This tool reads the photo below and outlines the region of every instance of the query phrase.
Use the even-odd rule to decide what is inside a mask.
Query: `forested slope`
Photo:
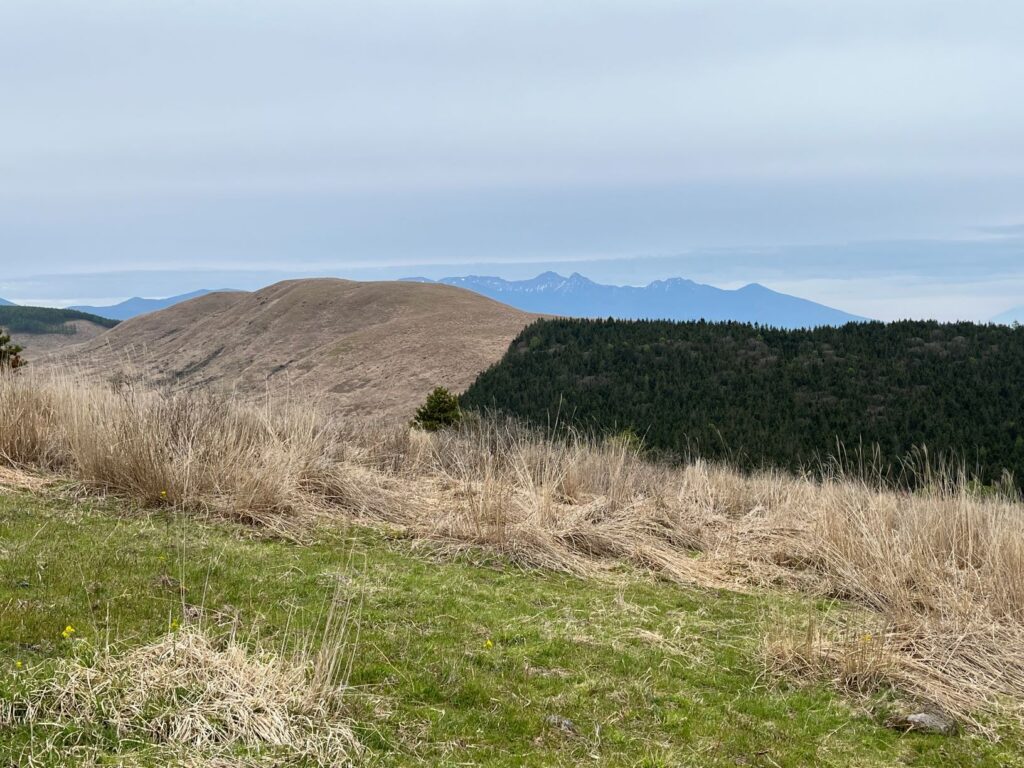
[[[710,458],[726,458],[746,468],[767,465],[801,469],[835,454],[841,442],[849,453],[876,448],[883,464],[898,467],[915,447],[926,446],[931,457],[955,455],[987,482],[1000,479],[1005,469],[1024,479],[1024,329],[968,323],[942,324],[934,322],[860,323],[806,330],[783,330],[736,323],[558,320],[541,320],[524,329],[499,363],[483,373],[462,397],[463,406],[507,412],[544,426],[558,422],[606,431],[632,428],[653,448],[680,454],[695,452]]]
[[[44,307],[5,305],[0,308],[0,326],[12,333],[39,334],[61,334],[72,335],[77,331],[71,323],[75,321],[86,321],[105,328],[111,328],[117,325],[118,321],[75,310]]]

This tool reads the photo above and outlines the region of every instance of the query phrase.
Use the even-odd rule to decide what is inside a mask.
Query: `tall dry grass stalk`
[[[783,667],[791,668],[812,655],[824,669],[842,670],[844,654],[856,653],[858,665],[877,657],[876,678],[861,668],[849,678],[896,686],[980,727],[993,716],[1024,718],[1024,508],[1013,499],[972,495],[962,483],[932,483],[930,492],[899,492],[835,471],[816,481],[773,471],[747,475],[699,460],[681,468],[647,463],[627,442],[573,438],[553,442],[509,423],[484,420],[455,431],[427,434],[400,427],[331,422],[294,408],[249,410],[204,398],[88,385],[70,376],[51,378],[20,375],[0,377],[0,457],[10,464],[64,474],[86,488],[202,514],[220,514],[286,531],[324,513],[391,525],[452,548],[489,547],[521,563],[588,575],[626,561],[680,582],[731,588],[780,587],[846,600],[870,611],[873,656],[847,639],[865,634],[818,627],[807,642],[770,646]]]
[[[295,407],[283,409],[234,408],[230,402],[202,396],[166,395],[133,387],[111,388],[85,383],[72,375],[39,374],[27,371],[16,375],[0,375],[0,460],[14,466],[64,474],[88,490],[119,495],[149,506],[166,506],[201,514],[214,514],[261,525],[282,532],[293,532],[303,516],[325,505],[361,504],[361,500],[347,498],[354,488],[341,467],[337,432],[313,414]]]

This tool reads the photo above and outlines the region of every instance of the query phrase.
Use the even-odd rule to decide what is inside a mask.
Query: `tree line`
[[[75,310],[40,307],[10,306],[0,306],[0,325],[10,333],[33,334],[75,334],[75,328],[67,323],[74,320],[86,320],[106,328],[111,328],[118,324],[118,321]]]
[[[518,335],[501,361],[483,373],[461,397],[462,407],[512,414],[542,427],[570,427],[601,432],[635,431],[650,449],[674,456],[697,455],[729,461],[744,468],[775,466],[796,470],[812,468],[844,451],[869,454],[878,466],[899,467],[925,447],[932,457],[954,457],[985,484],[1004,480],[1006,471],[1024,480],[1024,327],[921,321],[851,323],[840,327],[788,330],[738,323],[558,319],[537,321]]]

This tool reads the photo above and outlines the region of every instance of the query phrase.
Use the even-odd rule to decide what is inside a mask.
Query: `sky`
[[[0,297],[61,306],[223,287],[253,288],[287,276],[330,275],[368,279],[484,273],[519,279],[550,269],[631,285],[676,275],[731,288],[754,281],[866,316],[986,319],[1024,301],[1024,8],[1020,0],[486,0],[324,0],[3,1],[0,14]]]

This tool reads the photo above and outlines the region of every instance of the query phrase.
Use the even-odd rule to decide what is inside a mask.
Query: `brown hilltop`
[[[231,292],[213,293],[123,323],[88,343],[74,348],[64,360],[108,376],[122,370],[147,382],[176,389],[202,389],[233,392],[249,399],[271,394],[318,402],[332,411],[407,419],[435,385],[461,392],[484,369],[499,359],[517,333],[536,317],[458,287],[412,282],[356,282],[338,279],[310,279],[281,282],[253,293]]]

